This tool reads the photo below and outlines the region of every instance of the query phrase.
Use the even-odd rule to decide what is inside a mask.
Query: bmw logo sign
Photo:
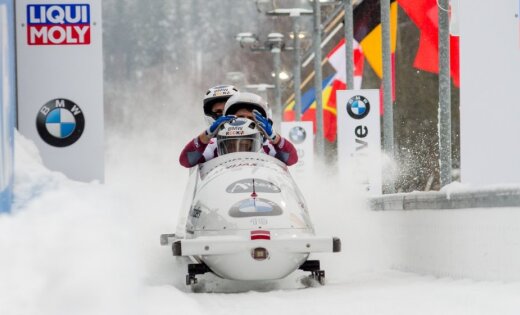
[[[306,137],[306,133],[305,129],[299,126],[294,126],[289,132],[289,137],[291,141],[295,144],[299,144],[305,141]]]
[[[356,95],[349,99],[346,106],[348,114],[353,118],[356,119],[361,119],[367,116],[370,110],[370,104],[368,100],[364,97],[360,95]]]
[[[65,147],[73,144],[80,138],[84,130],[85,120],[83,113],[80,107],[72,101],[65,99],[53,99],[41,107],[37,116],[36,123],[37,129],[40,136],[47,144],[57,147]]]

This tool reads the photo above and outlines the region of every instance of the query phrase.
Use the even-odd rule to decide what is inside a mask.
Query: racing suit
[[[217,148],[216,138],[212,138],[208,144],[202,143],[197,136],[186,145],[180,155],[179,161],[182,166],[189,168],[212,159],[218,155]],[[289,166],[294,165],[298,160],[297,152],[293,144],[289,141],[282,137],[276,145],[266,140],[263,144],[263,152],[274,157],[275,157]]]

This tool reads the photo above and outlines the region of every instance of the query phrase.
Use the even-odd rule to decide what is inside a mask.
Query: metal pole
[[[438,0],[438,21],[439,27],[438,31],[439,57],[439,137],[440,171],[440,181],[441,187],[451,183],[451,168],[452,164],[451,157],[451,107],[450,64],[450,48],[448,8],[448,0]]]
[[[315,57],[314,60],[315,82],[316,104],[316,152],[319,157],[324,157],[324,140],[323,123],[322,100],[322,73],[321,62],[322,58],[321,49],[321,13],[320,2],[317,0],[313,0],[313,16],[314,20],[313,35],[313,44]]]
[[[280,72],[281,64],[281,49],[278,47],[274,47],[270,50],[273,55],[273,64],[275,75],[275,99],[274,118],[275,124],[280,124],[282,120],[282,116],[281,91]]]
[[[293,69],[294,77],[295,108],[296,116],[295,115],[296,121],[301,121],[301,92],[300,88],[301,82],[301,66],[300,43],[299,35],[300,31],[300,15],[298,14],[293,16],[292,15],[293,21],[294,47],[294,71]]]
[[[347,89],[354,89],[353,70],[354,70],[353,57],[353,13],[352,0],[344,0],[344,9],[345,13],[344,18],[345,36],[346,46],[345,45],[346,53],[346,79]]]
[[[383,66],[383,101],[384,105],[383,126],[383,146],[386,153],[390,159],[394,159],[394,136],[393,117],[392,94],[392,72],[391,57],[390,34],[390,0],[381,0],[381,14],[382,36]],[[388,179],[388,182],[384,184],[386,193],[395,193],[395,188],[392,179]]]

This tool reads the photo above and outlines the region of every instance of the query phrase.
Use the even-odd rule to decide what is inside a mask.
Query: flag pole
[[[440,0],[437,2],[438,8],[438,26],[439,64],[439,131],[440,183],[441,187],[451,183],[451,169],[452,165],[451,156],[451,104],[450,59],[450,44],[448,6],[448,0]]]
[[[347,89],[354,89],[353,70],[353,13],[352,0],[344,0],[344,12],[345,10],[344,18],[345,38],[346,60],[346,81]]]
[[[393,117],[392,94],[392,75],[390,33],[390,0],[381,0],[381,14],[382,36],[383,73],[383,102],[384,106],[383,125],[383,144],[384,150],[390,159],[394,159],[394,134]],[[393,178],[388,178],[387,176],[384,186],[384,191],[387,193],[395,193],[395,188]]]
[[[281,124],[283,117],[282,113],[283,111],[281,101],[281,84],[280,80],[281,64],[281,48],[276,46],[271,47],[271,52],[273,56],[273,66],[275,74],[275,104],[274,113],[275,121],[277,125]],[[279,129],[279,126],[275,127]]]
[[[295,105],[295,113],[296,111],[295,120],[297,121],[301,121],[301,115],[302,117],[301,108],[301,91],[300,87],[301,83],[301,49],[299,34],[300,36],[300,13],[291,15],[293,20],[293,24],[294,56],[294,75],[293,73],[294,81]]]
[[[321,47],[321,12],[320,1],[314,0],[313,3],[313,16],[314,20],[313,35],[314,52],[315,56],[314,61],[315,81],[316,105],[316,152],[319,157],[324,157],[324,143],[323,120],[322,92],[322,88]]]

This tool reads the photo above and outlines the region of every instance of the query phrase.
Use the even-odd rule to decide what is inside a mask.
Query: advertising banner
[[[520,148],[518,144],[520,132],[520,95],[519,91],[520,81],[520,0],[502,0],[490,9],[489,3],[467,0],[460,0],[460,160],[460,168],[461,183],[477,186],[483,186],[520,183],[520,167],[516,167],[520,159]]]
[[[16,0],[17,73],[18,89],[18,117],[19,129],[22,134],[35,142],[40,151],[45,165],[52,170],[60,171],[72,179],[81,181],[104,180],[104,158],[103,85],[102,32],[101,7],[101,0],[76,1],[66,1]]]
[[[15,97],[14,44],[14,38],[13,1],[7,0],[0,0],[0,213],[5,212],[9,212],[11,208],[13,184],[14,143],[15,107],[16,101]]]
[[[371,195],[378,195],[382,194],[381,146],[379,90],[375,89],[368,90],[345,90],[337,91],[338,159],[339,168],[341,177],[348,181],[352,180],[356,183],[364,186]]]
[[[296,176],[299,174],[311,174],[313,169],[314,154],[313,133],[313,123],[309,121],[301,121],[297,122],[281,122],[281,135],[292,143],[295,147],[298,153],[298,162],[291,167],[291,173]]]

